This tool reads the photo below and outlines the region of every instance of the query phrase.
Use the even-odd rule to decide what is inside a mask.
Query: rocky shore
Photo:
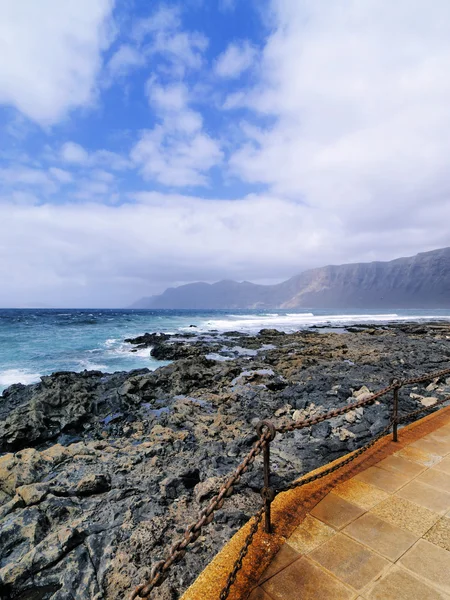
[[[178,336],[146,334],[128,342],[132,348],[151,347],[152,357],[173,362],[154,371],[144,370],[107,374],[95,371],[79,373],[56,373],[31,386],[13,385],[0,398],[0,597],[6,600],[122,599],[150,574],[151,563],[164,557],[167,547],[181,534],[256,440],[254,425],[261,419],[292,421],[341,406],[385,386],[392,377],[411,377],[450,366],[450,323],[353,327],[342,331],[319,329],[289,334],[264,329],[257,335],[245,335],[238,332],[201,334]],[[271,446],[272,461],[278,482],[286,482],[363,444],[386,425],[390,412],[390,399],[303,430],[277,437]],[[229,538],[259,508],[262,477],[260,457],[251,471],[243,477],[238,489],[153,597],[163,600],[176,600]],[[450,393],[450,378],[401,390],[400,407],[405,413]]]

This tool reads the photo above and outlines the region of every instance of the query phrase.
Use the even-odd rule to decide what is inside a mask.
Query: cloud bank
[[[214,33],[188,23],[186,9],[162,5],[147,17],[127,15],[128,22],[108,0],[80,2],[63,12],[58,2],[44,1],[37,19],[35,4],[0,2],[0,44],[12,61],[0,67],[0,101],[8,112],[11,145],[4,149],[0,163],[0,277],[0,305],[8,306],[39,301],[58,306],[125,306],[140,296],[161,292],[166,286],[195,280],[246,279],[265,282],[282,280],[304,269],[329,263],[392,258],[450,245],[450,171],[447,165],[450,141],[450,83],[450,5],[444,0],[436,0],[431,11],[425,0],[375,0],[328,3],[324,0],[271,0],[263,10],[260,37],[229,34],[220,50],[211,43]],[[223,2],[221,15],[238,19],[240,2]]]

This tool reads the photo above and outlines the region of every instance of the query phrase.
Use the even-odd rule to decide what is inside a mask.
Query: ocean
[[[408,321],[450,320],[450,310],[406,310],[394,309],[381,311],[371,310],[302,310],[294,311],[222,310],[133,310],[99,309],[0,309],[0,393],[11,384],[18,383],[30,384],[39,380],[40,376],[63,370],[75,371],[98,370],[109,372],[129,370],[146,367],[154,369],[166,363],[151,358],[149,349],[131,352],[132,346],[125,343],[123,339],[137,336],[147,332],[159,332],[172,333],[216,330],[220,332],[235,330],[253,333],[263,328],[276,328],[287,332],[308,328],[314,325],[344,326],[359,323],[382,323]]]

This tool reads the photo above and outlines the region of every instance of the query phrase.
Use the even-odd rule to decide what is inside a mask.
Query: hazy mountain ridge
[[[450,247],[385,262],[359,263],[327,266],[305,271],[280,284],[264,285],[226,280],[212,284],[204,283],[195,283],[167,289],[160,295],[144,298],[134,304],[132,308],[199,309],[278,308],[292,309],[299,308],[357,308],[361,307],[372,308],[394,307],[411,308],[450,308]]]

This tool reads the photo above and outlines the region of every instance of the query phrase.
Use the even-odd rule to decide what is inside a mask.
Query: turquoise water
[[[217,330],[221,331],[234,330],[256,332],[265,327],[292,331],[318,325],[348,325],[353,323],[386,322],[413,320],[450,319],[450,310],[403,310],[395,309],[380,311],[305,310],[291,311],[265,311],[249,310],[227,311],[120,310],[58,309],[47,310],[22,309],[0,309],[0,392],[13,383],[31,383],[39,380],[39,376],[62,370],[81,371],[85,369],[111,372],[146,367],[153,369],[164,364],[151,358],[149,349],[132,353],[130,344],[124,344],[124,339],[148,332],[160,331],[169,333]],[[196,329],[188,326],[196,324]]]

